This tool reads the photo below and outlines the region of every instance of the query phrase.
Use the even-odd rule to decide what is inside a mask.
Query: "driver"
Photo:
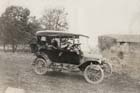
[[[78,55],[80,55],[80,51],[81,53],[79,46],[81,44],[74,44],[70,47],[72,47],[71,50],[71,52],[74,52]]]

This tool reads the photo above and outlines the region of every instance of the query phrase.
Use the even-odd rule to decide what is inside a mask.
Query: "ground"
[[[86,82],[82,74],[83,73],[77,72],[50,72],[47,74],[43,76],[36,75],[33,71],[32,68],[31,63],[34,59],[36,57],[32,54],[28,53],[6,53],[0,52],[0,93],[4,93],[5,89],[8,87],[12,87],[26,89],[24,90],[28,93],[140,93],[140,85],[138,82],[138,80],[131,78],[126,74],[119,74],[115,72],[109,78],[105,78],[103,82],[99,84],[93,85]]]

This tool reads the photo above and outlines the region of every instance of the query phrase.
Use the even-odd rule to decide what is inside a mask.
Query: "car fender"
[[[35,59],[40,58],[42,58],[46,61],[49,66],[52,62],[49,58],[47,54],[43,53],[38,53],[36,54],[37,58]]]
[[[81,71],[85,71],[84,70],[86,67],[87,66],[91,64],[100,65],[102,63],[101,59],[97,59],[93,58],[95,59],[91,58],[86,58],[81,60],[81,65],[80,63],[79,68]]]

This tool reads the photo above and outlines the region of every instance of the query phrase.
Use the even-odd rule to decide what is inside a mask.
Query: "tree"
[[[31,16],[29,19],[28,24],[28,33],[29,31],[31,35],[34,36],[36,31],[41,30],[43,30],[43,27],[42,29],[41,24],[38,19],[37,20],[35,16]]]
[[[1,37],[3,42],[4,48],[6,44],[10,44],[12,47],[12,51],[15,52],[18,45],[19,44],[27,43],[28,42],[30,37],[31,37],[32,31],[34,31],[33,27],[30,25],[33,25],[33,22],[29,22],[30,15],[30,11],[29,9],[18,6],[11,6],[7,8],[6,8],[5,12],[1,15],[0,20],[0,26],[1,30],[0,28]]]
[[[68,29],[67,15],[69,14],[64,10],[66,9],[63,8],[57,9],[55,8],[53,9],[47,9],[44,14],[42,18],[41,19],[41,23],[44,28],[44,29],[49,30],[54,30],[61,31],[59,30],[64,31]]]

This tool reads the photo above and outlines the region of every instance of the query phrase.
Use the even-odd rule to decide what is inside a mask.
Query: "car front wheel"
[[[99,65],[95,65],[91,64],[87,66],[84,71],[84,76],[87,82],[93,84],[97,84],[103,81],[104,77],[104,73],[102,69]]]

